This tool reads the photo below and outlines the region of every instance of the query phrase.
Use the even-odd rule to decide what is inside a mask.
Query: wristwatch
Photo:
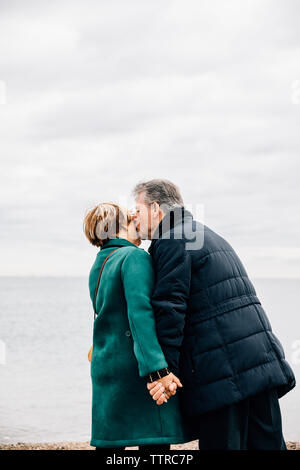
[[[149,373],[147,377],[148,377],[149,381],[152,382],[156,380],[158,380],[164,377],[169,374],[170,374],[170,372],[168,368],[164,368],[157,371]]]

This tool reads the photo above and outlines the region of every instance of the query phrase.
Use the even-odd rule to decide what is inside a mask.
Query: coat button
[[[129,337],[131,336],[131,333],[128,329],[125,333],[126,336]]]

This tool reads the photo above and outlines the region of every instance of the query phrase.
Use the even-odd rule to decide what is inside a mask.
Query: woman
[[[150,380],[148,374],[167,368],[167,364],[156,335],[154,316],[150,302],[154,279],[152,264],[149,254],[138,247],[141,241],[136,230],[134,219],[127,210],[113,203],[104,203],[98,205],[88,212],[84,220],[84,232],[90,242],[100,248],[90,272],[89,281],[90,296],[93,302],[100,271],[104,261],[110,255],[103,268],[95,301],[95,309],[98,314],[94,322],[91,368],[92,388],[92,435],[90,444],[100,450],[107,448],[111,449],[138,445],[145,450],[168,450],[170,443],[182,443],[190,440],[181,418],[178,396],[174,394],[168,402],[169,392],[162,396],[163,389],[160,382],[149,395],[147,384]],[[166,376],[159,381],[165,384],[176,383],[180,386],[180,381],[166,370]]]

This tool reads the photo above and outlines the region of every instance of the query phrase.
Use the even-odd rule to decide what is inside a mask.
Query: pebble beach
[[[0,450],[94,450],[94,447],[91,447],[88,442],[59,442],[57,443],[27,443],[5,444],[0,444]],[[193,441],[184,444],[172,445],[171,450],[198,450],[198,441]],[[286,442],[288,450],[300,450],[300,442]],[[126,450],[138,450],[138,447],[127,447]]]

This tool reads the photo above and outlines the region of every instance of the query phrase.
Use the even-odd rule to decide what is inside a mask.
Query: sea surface
[[[83,441],[90,440],[91,412],[91,391],[90,368],[87,356],[92,340],[93,311],[88,291],[88,278],[54,277],[1,277],[0,282],[0,443],[33,442]],[[288,280],[252,279],[253,284],[270,320],[273,330],[283,345],[286,355],[296,375],[300,380],[300,319],[299,304],[300,280]],[[296,385],[295,389],[280,399],[282,414],[284,435],[286,440],[300,441],[300,387]]]

